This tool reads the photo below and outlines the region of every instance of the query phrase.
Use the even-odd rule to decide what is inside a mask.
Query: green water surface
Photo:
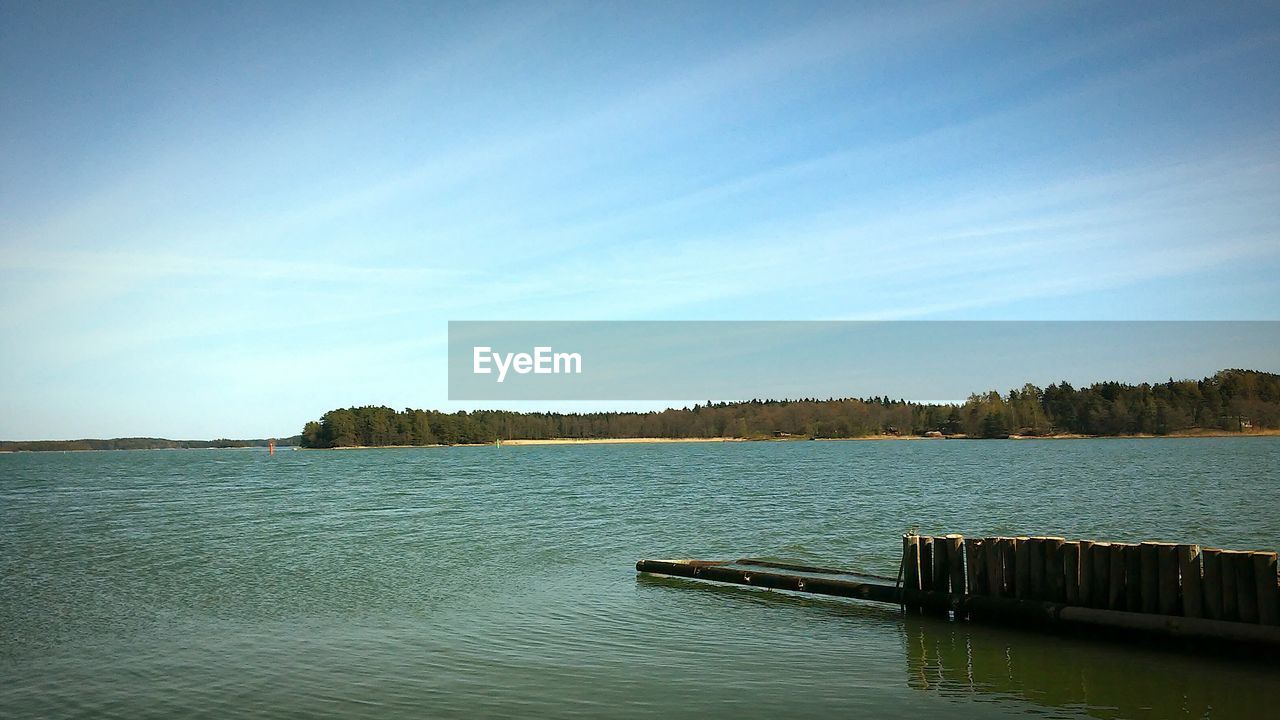
[[[812,717],[1278,717],[1280,666],[1245,657],[1203,656],[1159,648],[906,616],[896,608],[635,575],[639,557],[765,557],[886,574],[896,573],[900,533],[1042,534],[1123,541],[1158,539],[1232,548],[1276,550],[1280,541],[1280,438],[1155,440],[838,442],[492,447],[345,451],[188,450],[0,455],[0,718]]]

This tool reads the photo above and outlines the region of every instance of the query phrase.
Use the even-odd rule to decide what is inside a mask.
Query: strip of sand
[[[556,438],[552,439],[519,439],[503,440],[501,445],[577,445],[600,444],[636,444],[659,443],[706,443],[747,442],[748,440],[741,438]]]

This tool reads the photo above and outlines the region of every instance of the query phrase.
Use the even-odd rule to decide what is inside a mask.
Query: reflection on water
[[[908,686],[926,692],[1014,697],[1043,706],[1084,711],[1097,718],[1272,717],[1280,694],[1276,675],[1280,667],[1258,658],[1203,657],[1166,647],[1159,649],[1132,646],[1133,639],[1076,638],[1042,634],[1032,630],[1004,629],[907,614],[902,617]]]
[[[1035,630],[956,621],[904,611],[895,606],[709,583],[685,579],[638,575],[638,584],[714,596],[722,603],[760,603],[849,622],[847,642],[859,643],[863,624],[869,622],[898,631],[902,649],[903,682],[911,689],[947,699],[1021,708],[1024,712],[1043,717],[1092,717],[1116,720],[1135,718],[1274,718],[1280,698],[1280,662],[1257,651],[1245,651],[1237,658],[1218,652],[1206,654],[1166,643],[1150,648],[1139,640],[1099,636],[1075,637]]]

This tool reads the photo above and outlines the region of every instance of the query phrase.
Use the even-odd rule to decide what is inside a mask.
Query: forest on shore
[[[700,404],[685,408],[646,412],[552,413],[489,410],[446,412],[369,406],[331,410],[318,420],[305,423],[300,445],[311,448],[489,443],[499,439],[735,438],[756,439],[784,437],[853,438],[881,435],[923,435],[927,433],[978,438],[1069,435],[1115,436],[1144,434],[1157,435],[1196,431],[1243,432],[1280,429],[1280,375],[1232,368],[1202,379],[1133,384],[1102,382],[1078,389],[1063,381],[1042,389],[1031,384],[1003,393],[993,390],[954,404],[924,404],[880,397],[835,399],[757,400]]]

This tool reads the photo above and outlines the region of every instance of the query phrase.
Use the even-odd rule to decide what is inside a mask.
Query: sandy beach
[[[576,445],[599,444],[632,444],[655,443],[712,443],[735,442],[748,442],[749,440],[742,438],[585,438],[557,438],[553,439],[521,439],[503,440],[501,445]]]

